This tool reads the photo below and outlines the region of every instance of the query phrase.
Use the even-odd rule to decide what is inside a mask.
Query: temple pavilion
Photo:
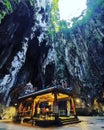
[[[78,123],[79,121],[78,116],[77,118],[76,110],[75,106],[72,92],[67,88],[64,88],[55,86],[53,87],[52,87],[42,90],[30,93],[23,96],[19,97],[18,102],[18,113],[17,115],[18,119],[22,119],[22,121],[31,120],[32,124],[43,126],[56,125],[60,125],[72,123]]]

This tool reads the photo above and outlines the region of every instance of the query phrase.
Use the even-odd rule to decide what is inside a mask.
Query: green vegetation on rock
[[[5,0],[4,3],[5,7],[11,12],[12,11],[12,7],[10,2],[8,1],[10,0]]]
[[[5,10],[4,12],[3,10],[0,14],[0,24],[1,22],[1,21],[4,17],[6,14]]]

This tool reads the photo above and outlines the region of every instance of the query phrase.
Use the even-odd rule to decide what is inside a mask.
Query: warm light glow
[[[1,114],[1,118],[7,120],[5,119],[12,120],[15,115],[16,117],[16,108],[14,107],[7,107],[3,109],[3,113]]]
[[[69,97],[67,96],[69,95],[60,93],[56,96],[58,96],[58,99],[67,98]]]
[[[54,97],[53,97],[52,93],[47,93],[49,94],[45,94],[38,96],[37,96],[35,100],[38,99],[38,101],[42,102],[47,101],[53,101]]]
[[[48,102],[49,107],[52,103],[53,102]]]
[[[86,4],[86,0],[59,0],[59,5],[60,17],[61,21],[62,19],[68,21],[70,21],[73,17],[77,17],[81,15],[79,14],[83,13],[81,12],[87,8]]]
[[[16,106],[17,106],[17,103],[13,104]]]
[[[78,97],[76,100],[76,103],[80,104],[78,103],[80,103],[80,99]]]

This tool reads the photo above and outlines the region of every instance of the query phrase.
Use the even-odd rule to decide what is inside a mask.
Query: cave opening
[[[58,3],[59,7],[60,19],[62,20],[71,21],[72,19],[72,18],[80,16],[83,11],[87,9],[86,0],[76,0],[78,1],[74,0],[59,0],[59,5]]]

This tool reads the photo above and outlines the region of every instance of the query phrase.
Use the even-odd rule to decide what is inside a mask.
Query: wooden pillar
[[[70,116],[70,111],[71,107],[70,104],[71,106],[70,101],[70,96],[67,101],[67,116]]]
[[[24,101],[19,100],[18,110],[17,114],[19,117],[23,116],[23,103],[22,102]]]
[[[76,117],[76,111],[74,101],[72,97],[69,98],[71,98],[71,102],[73,111],[73,113]]]
[[[23,108],[22,103],[22,101],[19,103],[18,112],[21,112],[22,110],[22,106]]]
[[[35,102],[35,98],[33,98],[32,110],[32,118],[34,116],[35,108],[36,103]]]
[[[55,120],[59,119],[58,118],[58,105],[57,96],[57,92],[54,92],[54,102],[53,107],[53,111],[55,115]]]

